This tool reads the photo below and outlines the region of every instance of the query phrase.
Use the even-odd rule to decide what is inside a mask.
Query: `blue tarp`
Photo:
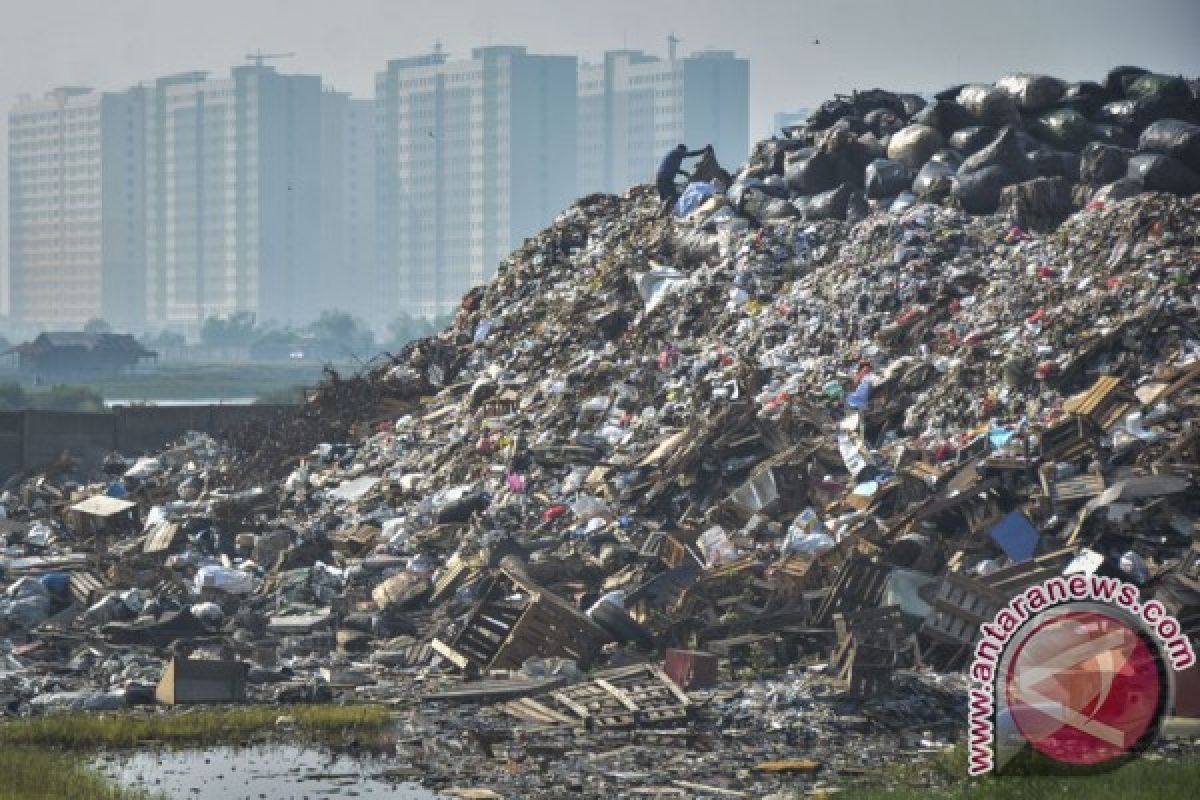
[[[1021,511],[1013,511],[1006,516],[991,529],[990,536],[1013,562],[1022,562],[1033,557],[1039,538],[1039,532]]]
[[[675,214],[681,217],[685,217],[689,215],[702,205],[708,198],[714,194],[714,188],[711,183],[704,182],[689,183],[677,201],[675,207]]]
[[[864,410],[868,407],[869,401],[871,384],[869,378],[864,377],[855,390],[847,397],[846,401],[847,405],[855,409]]]

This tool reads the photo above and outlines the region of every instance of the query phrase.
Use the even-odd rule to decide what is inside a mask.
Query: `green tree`
[[[20,385],[15,383],[0,384],[0,410],[19,410],[27,407],[29,400],[28,395]]]
[[[111,325],[105,320],[98,318],[91,318],[83,325],[83,332],[90,334],[105,334],[113,332]]]
[[[254,313],[242,311],[234,313],[225,318],[213,316],[206,318],[200,328],[200,339],[206,346],[222,346],[245,345],[251,343],[258,334],[256,327],[256,317]]]
[[[329,351],[363,357],[373,355],[376,348],[374,333],[364,322],[343,311],[337,310],[326,310],[306,329]]]

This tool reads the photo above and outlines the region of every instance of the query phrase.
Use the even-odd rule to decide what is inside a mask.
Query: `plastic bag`
[[[1152,191],[1165,191],[1180,195],[1189,195],[1200,191],[1200,177],[1181,162],[1169,156],[1158,154],[1139,154],[1128,160],[1127,177],[1141,183],[1144,189]]]
[[[1080,113],[1072,109],[1058,109],[1040,115],[1037,119],[1035,131],[1039,137],[1061,149],[1077,152],[1086,146],[1095,136],[1091,123]]]
[[[703,205],[705,201],[715,193],[713,185],[707,182],[694,182],[688,184],[677,201],[674,210],[675,215],[686,218]]]
[[[221,608],[218,604],[210,602],[195,604],[190,608],[191,614],[205,626],[210,629],[214,629],[218,628],[223,624],[225,616]]]
[[[988,166],[970,173],[957,175],[953,178],[951,193],[959,202],[962,208],[969,213],[978,215],[994,213],[999,205],[1000,197],[1004,187],[1015,182],[1010,174],[1005,168],[998,166]]]
[[[871,198],[891,197],[909,188],[912,183],[913,175],[907,164],[900,161],[885,159],[876,159],[867,166],[865,173],[865,184],[867,196]]]
[[[887,151],[888,158],[903,162],[914,170],[918,169],[936,152],[944,146],[944,138],[934,127],[921,124],[914,124],[906,127],[892,135],[889,141]]]
[[[968,156],[974,154],[993,141],[997,134],[996,129],[988,126],[969,126],[955,132],[949,139],[950,146],[956,150]]]
[[[834,159],[826,153],[809,148],[805,150],[789,154],[786,160],[785,175],[786,186],[791,190],[803,194],[814,194],[834,188],[836,184],[836,171]]]
[[[815,195],[807,203],[804,208],[797,207],[807,219],[822,219],[845,220],[847,209],[853,191],[849,185],[843,183],[839,188]]]
[[[1200,171],[1200,126],[1174,119],[1163,119],[1149,125],[1141,134],[1138,144],[1138,151],[1168,155],[1178,160],[1193,170]]]
[[[725,530],[719,526],[714,526],[701,534],[697,541],[697,547],[705,560],[706,566],[710,568],[734,561],[739,557],[737,551]]]
[[[936,180],[943,179],[949,181],[956,175],[956,167],[932,159],[922,167],[913,182],[912,189],[917,195],[925,194],[933,185]]]
[[[245,571],[214,565],[199,567],[194,582],[196,590],[212,589],[232,594],[251,594],[254,590],[254,577]]]
[[[670,294],[687,288],[690,284],[690,279],[683,273],[671,267],[657,267],[647,272],[641,273],[635,273],[635,281],[639,292],[648,313],[654,311]]]
[[[812,556],[818,555],[831,549],[836,545],[836,541],[830,536],[822,522],[813,508],[809,507],[805,509],[794,519],[783,544],[783,552]]]
[[[1036,170],[1030,161],[1021,145],[1016,129],[1010,126],[1003,129],[990,144],[966,159],[958,171],[961,176],[992,167],[1000,167],[1004,169],[1010,181],[1015,182],[1031,179],[1036,176]]]
[[[1004,77],[996,82],[996,87],[1008,93],[1022,110],[1035,111],[1051,107],[1062,98],[1066,90],[1065,82],[1047,75],[1016,73]]]
[[[955,101],[970,113],[980,124],[996,126],[1001,126],[1017,121],[1019,117],[1016,103],[1008,93],[992,86],[974,85],[962,88]]]
[[[1127,171],[1129,159],[1134,155],[1133,151],[1093,141],[1085,147],[1082,154],[1079,176],[1080,181],[1092,187],[1099,187],[1123,177]]]

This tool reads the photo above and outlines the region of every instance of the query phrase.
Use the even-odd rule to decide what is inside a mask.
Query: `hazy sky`
[[[1111,65],[1131,63],[1166,72],[1200,76],[1200,0],[758,0],[285,0],[4,0],[0,24],[0,106],[7,110],[21,93],[39,95],[57,85],[87,85],[112,90],[171,72],[205,69],[222,76],[249,51],[296,52],[296,57],[274,63],[283,71],[318,73],[333,86],[366,96],[372,92],[374,75],[391,58],[425,52],[439,39],[452,56],[465,56],[479,44],[524,44],[537,53],[576,54],[596,61],[604,50],[627,46],[665,55],[667,33],[681,37],[681,51],[713,47],[732,49],[751,60],[751,140],[767,135],[773,112],[817,104],[837,91],[876,86],[900,90],[936,90],[954,82],[994,79],[1010,69],[1042,71],[1070,79],[1100,78]],[[7,263],[7,230],[1,258]]]

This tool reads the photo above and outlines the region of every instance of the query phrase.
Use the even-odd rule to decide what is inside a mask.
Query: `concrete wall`
[[[149,406],[120,407],[104,413],[70,412],[32,410],[0,413],[0,482],[23,470],[35,470],[66,452],[94,467],[110,452],[115,450],[127,456],[138,456],[153,452],[189,431],[201,431],[215,434],[246,421],[272,417],[286,408],[282,406]]]

